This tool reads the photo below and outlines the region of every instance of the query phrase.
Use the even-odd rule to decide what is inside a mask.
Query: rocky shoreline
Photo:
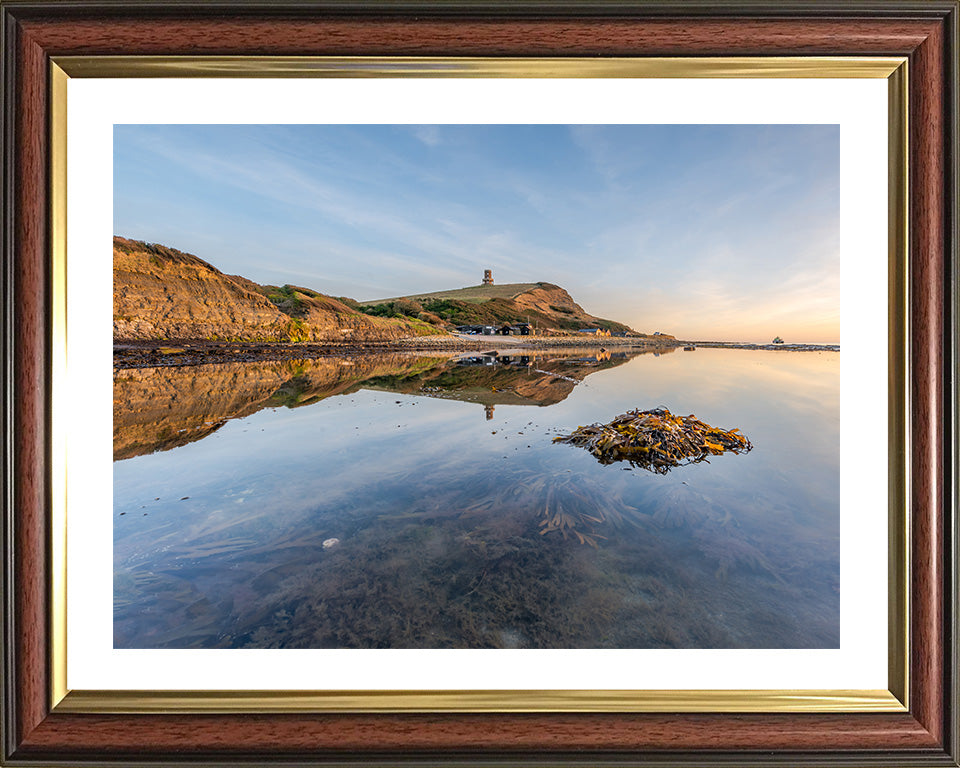
[[[291,360],[310,359],[334,355],[345,356],[399,352],[448,352],[452,353],[491,350],[514,350],[556,348],[672,350],[679,345],[675,342],[652,342],[648,339],[599,337],[594,340],[568,337],[498,337],[427,336],[386,341],[369,341],[349,343],[312,343],[182,341],[114,341],[114,369],[196,365],[208,363]]]
[[[346,356],[398,352],[448,352],[452,353],[491,350],[530,350],[556,348],[657,350],[670,351],[691,347],[791,351],[839,351],[839,345],[753,344],[730,342],[653,341],[649,338],[618,337],[577,338],[573,337],[428,336],[393,340],[344,343],[302,342],[296,343],[267,342],[163,341],[114,341],[114,369],[184,366],[212,363],[296,360],[317,358],[335,355]]]
[[[737,342],[700,341],[683,341],[677,343],[681,346],[690,347],[741,349],[771,351],[825,351],[840,352],[840,344],[764,344]]]

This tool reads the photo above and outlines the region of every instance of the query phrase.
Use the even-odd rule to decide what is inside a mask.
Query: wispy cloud
[[[441,143],[440,129],[436,125],[419,125],[411,128],[414,135],[418,140],[429,147],[434,147]]]

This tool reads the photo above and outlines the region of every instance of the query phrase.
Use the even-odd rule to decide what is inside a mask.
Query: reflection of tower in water
[[[491,404],[492,405],[485,405],[485,410],[486,420],[492,420],[494,415],[495,406]]]

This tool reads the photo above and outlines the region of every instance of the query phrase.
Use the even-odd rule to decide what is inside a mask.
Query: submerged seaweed
[[[719,455],[725,452],[744,453],[753,449],[750,441],[739,433],[739,429],[725,430],[710,426],[693,416],[676,416],[663,407],[645,411],[635,410],[618,416],[609,423],[581,426],[569,435],[555,437],[553,441],[586,447],[603,465],[626,460],[633,466],[663,474],[676,467],[706,460],[709,455]]]
[[[538,471],[516,472],[515,482],[510,485],[487,484],[481,501],[466,507],[464,513],[489,512],[509,512],[523,517],[533,511],[539,519],[538,527],[540,536],[557,532],[565,539],[575,539],[581,543],[596,547],[598,540],[608,538],[598,533],[598,526],[605,524],[620,527],[626,522],[636,522],[637,511],[625,503],[619,495],[596,481],[581,476],[544,474]]]

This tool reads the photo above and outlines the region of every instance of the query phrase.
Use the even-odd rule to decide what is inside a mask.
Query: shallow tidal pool
[[[114,386],[114,643],[117,648],[832,648],[839,647],[839,353],[710,349],[662,354],[611,353],[598,348],[459,359],[400,354],[271,363],[244,363],[116,371]],[[739,428],[754,445],[749,454],[717,456],[658,475],[623,463],[603,465],[582,448],[553,442],[554,436],[634,410],[662,407],[725,429]],[[545,530],[544,521],[559,513],[570,519],[564,531]]]

